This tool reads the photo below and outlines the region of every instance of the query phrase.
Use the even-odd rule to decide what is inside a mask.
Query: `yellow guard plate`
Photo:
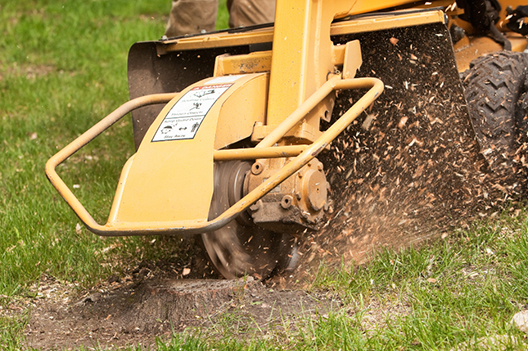
[[[213,192],[213,153],[218,117],[223,104],[233,92],[258,75],[245,75],[243,76],[229,76],[206,79],[187,88],[177,97],[167,104],[148,131],[136,154],[129,159],[122,172],[107,225],[117,226],[121,223],[160,222],[206,222]]]

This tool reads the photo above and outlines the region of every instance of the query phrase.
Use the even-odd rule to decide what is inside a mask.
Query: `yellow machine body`
[[[375,11],[391,8],[402,8],[415,1],[386,1],[374,3],[369,1],[296,1],[278,1],[275,26],[240,34],[224,33],[169,40],[155,44],[159,55],[186,50],[232,46],[241,43],[254,45],[273,41],[273,50],[256,52],[245,55],[219,55],[216,59],[214,77],[193,84],[179,92],[164,108],[148,129],[137,151],[124,166],[106,228],[114,234],[122,230],[123,234],[172,231],[176,228],[192,228],[208,222],[210,204],[214,188],[213,175],[214,161],[225,159],[257,159],[260,154],[247,150],[227,150],[223,153],[219,151],[243,139],[250,138],[256,143],[262,155],[273,157],[296,155],[307,149],[302,145],[308,145],[321,137],[320,121],[329,119],[334,103],[334,95],[322,94],[316,104],[299,109],[315,93],[340,69],[342,78],[351,79],[361,64],[360,43],[356,41],[343,46],[331,44],[330,37],[344,34],[372,32],[390,28],[402,28],[434,23],[446,23],[443,10],[428,11],[396,12],[391,16],[376,16]],[[171,119],[181,124],[170,126],[171,115],[178,115],[178,111],[191,108],[193,103],[201,105],[200,98],[191,99],[197,92],[209,89],[217,92],[205,97],[214,99],[206,113],[195,118],[193,124],[186,124],[181,116]],[[107,230],[95,223],[81,206],[82,218],[89,218],[87,226],[102,234]],[[460,44],[459,50],[463,68],[471,57],[467,44]],[[373,12],[374,15],[331,24],[334,19]],[[169,139],[162,139],[164,129],[185,128],[180,137],[173,131],[167,133]],[[445,1],[434,1],[421,6],[427,8],[450,5]],[[526,47],[526,40],[518,39],[514,49],[521,50]],[[489,39],[475,39],[475,45],[488,46]],[[57,179],[53,171],[47,171],[51,180]],[[451,8],[455,18],[461,10]],[[295,114],[294,123],[284,123]],[[74,209],[80,208],[75,199]],[[322,142],[327,146],[331,139]]]
[[[419,2],[408,0],[366,1],[278,0],[275,25],[239,31],[228,31],[135,44],[129,53],[129,76],[131,100],[47,161],[46,170],[49,179],[89,229],[100,235],[197,234],[215,232],[248,213],[254,226],[283,233],[289,230],[318,229],[326,215],[332,215],[332,192],[330,184],[346,184],[346,188],[363,183],[363,179],[349,180],[365,163],[374,162],[373,171],[364,172],[364,179],[375,174],[391,186],[372,185],[364,197],[359,191],[340,203],[344,207],[355,201],[358,205],[369,204],[368,218],[382,207],[392,208],[386,197],[405,193],[398,188],[403,181],[409,190],[421,184],[414,194],[419,197],[441,179],[466,172],[437,173],[422,184],[414,179],[438,161],[431,156],[453,159],[455,169],[460,163],[455,155],[477,153],[457,72],[467,69],[472,58],[502,48],[488,37],[468,35],[453,46],[446,26],[460,23],[463,12],[450,1]],[[137,151],[124,166],[107,223],[97,224],[56,172],[57,166],[131,110],[133,118]],[[218,171],[220,162],[251,162],[239,167],[231,180],[237,189],[230,188],[228,206],[217,214],[211,204],[218,200]],[[396,223],[407,223],[406,217],[426,209],[426,199],[419,198],[419,208],[399,211]],[[526,39],[516,33],[506,33],[516,51],[526,50]],[[324,163],[315,157],[326,150],[337,155],[335,161]],[[406,61],[405,81],[399,81],[393,68]],[[447,150],[441,157],[437,146],[428,147],[428,134]],[[357,130],[338,145],[334,141],[353,126]],[[370,134],[372,124],[382,120],[389,111],[392,117],[382,123]],[[389,97],[376,104],[388,81]],[[354,120],[363,112],[367,116],[359,127]],[[520,1],[501,2],[504,7],[522,5]],[[424,47],[420,33],[430,42],[437,46]],[[395,174],[388,174],[385,165],[395,166]],[[424,147],[423,155],[414,151],[415,144]],[[441,205],[456,213],[456,205]],[[433,201],[443,196],[434,194],[427,197]],[[358,147],[365,139],[370,143],[368,147]],[[324,171],[328,163],[332,163],[332,172]],[[355,156],[368,149],[373,154]],[[362,224],[362,214],[356,222],[359,229]],[[444,145],[455,140],[452,150]],[[479,164],[477,156],[467,158]],[[407,39],[405,48],[397,43]],[[380,203],[372,205],[373,198],[378,198]],[[406,166],[411,158],[416,165]],[[376,78],[382,74],[386,83]],[[448,181],[455,185],[457,177]],[[390,145],[391,140],[402,145]]]
[[[189,87],[166,105],[147,133],[137,153],[128,161],[123,170],[110,215],[108,225],[118,227],[123,223],[149,222],[153,223],[196,222],[207,222],[213,190],[213,150],[221,148],[251,135],[254,123],[264,121],[266,96],[268,81],[266,74],[251,74],[253,75],[233,76],[207,79]],[[232,122],[236,115],[236,123]],[[240,115],[241,109],[245,113]]]
[[[381,82],[372,79],[354,80],[355,72],[361,64],[361,55],[358,41],[337,49],[330,41],[330,25],[335,16],[348,14],[354,5],[347,2],[316,2],[309,4],[298,2],[279,2],[277,11],[288,15],[280,15],[277,25],[286,37],[275,41],[275,49],[271,52],[231,59],[219,56],[215,65],[216,77],[193,84],[180,92],[166,105],[145,134],[137,152],[124,166],[108,221],[104,226],[96,223],[60,179],[54,169],[77,145],[85,143],[76,141],[48,162],[47,169],[48,176],[86,225],[100,235],[171,234],[197,233],[216,229],[248,207],[306,164],[322,150],[382,92]],[[216,222],[208,222],[209,208],[214,188],[213,160],[274,158],[297,156],[288,166],[278,170],[276,176],[268,178],[222,217],[218,217]],[[324,133],[319,132],[319,118],[332,112],[333,90],[368,87],[371,91],[344,115],[347,124],[335,127],[335,131]],[[203,98],[210,103],[206,114],[196,115],[191,123],[186,121],[186,113],[192,115],[192,108],[203,104],[196,94],[200,91],[215,91]],[[245,138],[251,138],[258,143],[255,149],[221,150]],[[116,120],[113,115],[80,138],[88,141]],[[336,64],[346,73],[334,75]],[[291,45],[301,45],[295,50],[291,50]],[[185,127],[181,134],[175,133]],[[297,31],[301,26],[306,31]],[[284,53],[274,57],[279,51]]]

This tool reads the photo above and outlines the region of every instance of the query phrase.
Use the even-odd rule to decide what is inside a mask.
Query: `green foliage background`
[[[103,240],[76,227],[79,221],[44,177],[44,164],[48,158],[117,107],[128,100],[126,64],[128,50],[134,42],[157,39],[162,37],[172,2],[166,0],[146,1],[105,0],[75,1],[28,1],[24,2],[3,0],[0,4],[0,180],[0,294],[10,296],[45,272],[55,277],[89,284],[108,273],[93,252],[115,244],[116,239]],[[70,186],[76,184],[75,192],[101,222],[107,214],[121,166],[133,152],[132,134],[129,120],[125,120],[59,169]],[[130,253],[141,248],[142,240],[124,240]],[[217,26],[224,26],[227,19],[224,4],[219,14],[225,17]]]

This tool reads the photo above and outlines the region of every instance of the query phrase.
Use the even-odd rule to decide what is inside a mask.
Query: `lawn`
[[[43,172],[44,164],[50,156],[127,99],[126,58],[128,48],[136,41],[157,38],[162,35],[170,4],[164,1],[88,1],[41,1],[23,2],[9,1],[1,4],[0,72],[1,162],[0,178],[2,182],[0,209],[2,218],[0,244],[1,249],[0,294],[10,297],[44,273],[88,285],[106,272],[93,252],[109,245],[108,240],[101,240],[76,227],[79,221],[49,184]],[[98,216],[103,216],[107,211],[121,163],[133,152],[130,123],[125,122],[113,129],[85,152],[72,158],[72,162],[60,170],[70,185],[75,184],[76,192]]]
[[[0,349],[17,350],[25,345],[21,332],[27,320],[27,311],[13,315],[3,313],[19,301],[32,298],[31,286],[45,275],[75,285],[79,290],[86,289],[142,259],[170,254],[150,238],[100,238],[88,232],[46,179],[43,166],[49,157],[128,99],[126,64],[128,49],[134,42],[161,38],[170,9],[170,0],[25,1],[3,0],[0,5],[0,268]],[[329,271],[323,265],[314,281],[313,289],[323,290],[343,301],[344,305],[333,312],[315,319],[299,319],[291,329],[270,330],[264,340],[257,330],[246,327],[243,331],[226,325],[206,330],[190,330],[158,345],[159,350],[259,349],[342,350],[365,349],[481,349],[479,342],[488,342],[492,336],[511,349],[524,349],[526,336],[510,324],[511,317],[528,303],[528,249],[526,211],[521,208],[492,221],[477,224],[470,230],[455,230],[446,238],[422,248],[383,252],[366,266],[349,270]],[[74,156],[58,170],[96,219],[103,219],[107,215],[122,164],[134,152],[131,123],[125,119],[103,135],[81,153]],[[223,5],[218,28],[225,27],[227,16]]]
[[[27,286],[36,281],[44,274],[85,287],[109,275],[116,266],[105,264],[106,259],[101,252],[102,248],[116,247],[120,254],[120,261],[124,262],[143,251],[145,239],[100,239],[79,226],[80,222],[48,182],[43,171],[46,160],[70,141],[128,99],[126,64],[128,49],[134,42],[159,39],[163,34],[170,9],[170,1],[65,1],[1,1],[0,6],[0,165],[0,304],[7,307],[12,300],[27,293]],[[106,216],[122,164],[134,151],[130,121],[126,121],[113,128],[82,153],[73,157],[69,163],[59,169],[60,173],[98,219]],[[1,333],[6,333],[8,322],[2,321]]]

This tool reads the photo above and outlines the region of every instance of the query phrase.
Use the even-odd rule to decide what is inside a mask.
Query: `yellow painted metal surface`
[[[429,11],[410,13],[402,13],[394,12],[394,16],[378,16],[374,15],[359,19],[342,22],[339,22],[332,24],[331,35],[336,35],[377,31],[392,28],[401,28],[436,23],[445,23],[444,11],[439,10]]]
[[[350,15],[369,13],[382,10],[385,10],[406,5],[416,5],[418,1],[408,0],[385,0],[381,1],[363,0],[357,0],[354,5],[347,13],[339,14],[336,17],[338,18]],[[435,3],[434,0],[431,5]]]
[[[265,89],[252,85],[250,91],[250,86],[246,85],[243,92],[241,88],[235,93],[242,96],[239,103],[233,96],[223,106],[222,114],[231,118],[235,115],[239,116],[239,107],[242,103],[249,107],[244,114],[237,118],[238,123],[253,122],[254,128],[252,136],[252,141],[259,142],[278,126],[267,124],[265,118],[266,111],[262,104],[267,102],[267,84]],[[215,76],[220,76],[226,74],[238,74],[271,69],[271,50],[243,55],[223,55],[216,57]],[[361,51],[359,41],[352,41],[344,45],[336,46],[332,45],[331,50],[332,65],[342,68],[344,79],[354,78],[357,70],[361,65]],[[311,143],[321,135],[317,124],[313,125],[304,121],[293,128],[284,135],[286,143]],[[230,143],[224,142],[219,142],[218,139],[239,129],[227,128],[221,129],[222,125],[230,125],[219,123],[219,127],[215,149],[220,149]],[[248,134],[239,135],[238,141],[250,135]],[[247,99],[252,99],[253,103],[248,104]],[[263,78],[263,83],[268,81]],[[231,110],[229,103],[233,106]]]
[[[251,44],[268,43],[273,41],[274,32],[274,28],[271,27],[242,33],[219,33],[193,37],[168,40],[158,44],[158,54],[162,55],[168,52],[184,50],[190,50],[206,48],[246,45]],[[443,11],[439,10],[437,11],[428,11],[413,13],[402,13],[394,12],[394,16],[369,16],[364,18],[354,19],[348,21],[332,23],[330,31],[331,35],[336,35],[350,33],[356,33],[382,30],[390,28],[399,28],[418,25],[441,22],[445,20]]]
[[[319,89],[301,104],[297,109],[281,122],[281,124],[276,127],[269,133],[257,144],[256,148],[264,148],[273,146],[277,143],[294,128],[299,125],[302,120],[306,118],[307,114],[311,111],[333,91],[337,82],[341,80],[341,76],[332,76],[329,80],[322,85]]]
[[[361,98],[322,135],[312,144],[304,148],[295,150],[291,147],[278,149],[290,155],[302,152],[279,171],[211,222],[199,219],[180,219],[172,221],[160,221],[158,216],[152,221],[141,221],[141,218],[131,218],[131,221],[122,221],[131,214],[122,215],[119,210],[119,204],[114,204],[109,221],[106,225],[99,225],[86,210],[54,170],[57,166],[122,117],[133,108],[159,102],[180,94],[160,94],[160,96],[139,98],[129,102],[104,119],[51,158],[46,165],[46,172],[49,179],[83,222],[92,232],[104,236],[135,235],[182,234],[197,234],[216,230],[233,220],[237,215],[289,177],[315,157],[333,140],[383,92],[383,83],[375,78],[364,78],[343,80],[335,77],[309,98],[294,114],[293,118],[287,118],[280,130],[289,130],[291,125],[295,125],[312,106],[317,105],[317,99],[323,99],[330,92],[336,90],[369,88],[368,92]],[[145,210],[150,211],[149,217],[163,206],[155,199],[151,198],[146,202],[141,204]],[[125,166],[120,183],[129,181],[128,177],[138,157],[137,153]],[[262,141],[258,153],[265,154],[271,152],[265,144],[269,143],[274,144],[274,137],[282,138],[279,134]],[[116,195],[117,201],[122,201],[128,185],[120,184]],[[152,129],[147,134],[147,139],[142,145],[149,142],[148,138],[156,135],[154,124]],[[189,174],[184,181],[188,181],[193,174]],[[201,184],[199,190],[204,190]],[[166,211],[170,217],[170,211]]]
[[[359,45],[354,44],[334,48],[329,35],[366,32],[443,22],[445,18],[443,11],[404,13],[395,12],[392,16],[372,16],[331,24],[333,18],[419,3],[426,6],[446,5],[449,1],[417,2],[410,0],[393,0],[378,2],[363,0],[339,1],[307,0],[278,1],[276,26],[243,33],[223,33],[171,40],[158,44],[159,55],[173,51],[273,42],[273,51],[237,56],[222,56],[218,58],[214,77],[192,85],[180,93],[136,99],[103,120],[48,161],[46,171],[50,180],[90,230],[101,235],[171,234],[196,233],[216,230],[227,223],[310,161],[345,129],[354,119],[370,105],[383,90],[383,83],[375,78],[351,79],[361,62]],[[55,167],[123,116],[131,108],[165,101],[170,97],[174,98],[163,110],[147,133],[137,153],[128,160],[123,169],[108,221],[105,226],[97,224],[55,172]],[[295,157],[215,220],[207,221],[213,190],[214,160],[276,158]],[[324,133],[319,131],[319,121],[331,108],[333,91],[340,89],[359,89],[371,89]],[[460,69],[476,55],[497,50],[490,39],[480,38],[469,42],[468,48],[461,48],[457,55]],[[260,143],[253,149],[219,150],[250,136]],[[527,40],[510,35],[515,50],[524,50]],[[191,110],[203,108],[204,112],[198,120],[191,120],[197,116]],[[509,3],[515,8],[521,1],[501,2],[504,9]],[[335,65],[342,65],[344,74],[336,74]],[[301,142],[312,144],[286,146]],[[241,76],[228,76],[242,73],[252,73]]]
[[[237,74],[241,74],[265,72],[269,72],[271,69],[271,61],[272,55],[271,51],[259,51],[244,55],[233,55],[225,54],[216,57],[214,76],[219,76]]]
[[[107,226],[117,226],[121,223],[142,223],[157,222],[161,224],[180,221],[207,222],[213,190],[213,155],[218,124],[224,126],[220,130],[222,144],[232,142],[245,134],[250,135],[255,116],[250,113],[244,121],[243,112],[251,112],[252,107],[247,105],[249,100],[243,101],[245,94],[253,94],[255,101],[265,96],[267,81],[265,74],[254,75],[223,77],[204,80],[187,88],[164,108],[147,132],[136,154],[123,170]],[[255,93],[260,89],[262,93]],[[262,104],[261,110],[266,106]],[[255,79],[255,84],[250,83]]]
[[[278,158],[298,156],[302,152],[309,146],[305,145],[293,145],[291,146],[278,146],[262,148],[229,149],[215,151],[213,156],[215,161],[240,160],[253,160],[265,158]]]
[[[271,71],[272,51],[259,51],[248,54],[236,55],[223,54],[216,57],[214,76],[255,73]],[[333,66],[342,66],[346,61],[349,67],[354,67],[357,69],[360,64],[361,58],[360,45],[359,41],[353,41],[343,45],[332,45],[331,54]]]
[[[188,38],[184,38],[168,40],[158,45],[158,54],[162,55],[168,52],[184,50],[189,50],[220,47],[231,46],[235,46],[255,44],[272,42],[273,38],[273,27],[262,29],[241,33],[225,33],[209,34],[202,36],[196,36]]]
[[[396,11],[393,16],[369,16],[365,18],[355,19],[349,21],[333,23],[331,29],[331,35],[375,31],[390,28],[398,28],[444,21],[444,11],[428,11],[417,13],[400,14]],[[160,55],[170,51],[185,50],[191,50],[201,48],[243,45],[272,42],[274,29],[270,27],[242,33],[223,33],[170,40],[159,45],[158,50]],[[426,9],[438,7],[450,7],[449,15],[457,15],[463,12],[459,9],[454,7],[455,0],[425,1],[400,0],[376,2],[365,0],[351,1],[354,5],[348,13],[338,14],[337,17],[369,13],[394,7],[409,8],[414,7]],[[514,10],[517,6],[526,5],[526,0],[501,1],[501,21],[496,25],[500,30],[509,31],[506,27],[506,8],[510,5]],[[457,24],[471,32],[470,25],[458,19]]]
[[[51,183],[74,211],[80,219],[92,232],[103,235],[106,229],[96,222],[56,172],[56,167],[65,161],[75,153],[130,112],[138,108],[154,104],[166,103],[178,96],[178,93],[171,93],[167,94],[157,94],[140,97],[127,102],[114,111],[51,157],[46,163],[45,169],[46,175]]]
[[[340,13],[348,13],[358,1],[336,1],[332,2],[319,0],[315,1],[305,0],[277,1],[277,14],[275,22],[275,34],[273,42],[272,67],[271,71],[267,121],[267,125],[278,125],[320,87],[326,82],[328,75],[334,73],[334,66],[332,62],[332,43],[330,39],[330,28],[332,20]],[[318,130],[320,111],[315,110],[308,119],[309,124]],[[330,109],[330,106],[320,106],[319,110]]]
[[[216,124],[216,116],[205,119],[196,135],[195,139],[158,142],[151,142],[160,125],[173,106],[178,102],[180,98],[191,90],[195,86],[191,86],[164,108],[147,133],[132,161],[128,163],[122,172],[107,226],[115,226],[120,223],[134,223],[178,221],[207,221],[208,207],[211,200],[213,185],[212,151]],[[193,183],[193,179],[200,179],[200,184]],[[194,173],[197,169],[202,173],[198,176]],[[196,186],[200,187],[200,192],[195,192]],[[196,194],[195,199],[191,197]]]
[[[503,50],[502,45],[496,42],[491,38],[487,37],[469,37],[466,45],[455,50],[455,54],[458,70],[462,72],[468,69],[471,61],[483,55]],[[509,32],[511,33],[507,33],[507,37],[512,44],[512,51],[519,51],[521,52],[525,50],[527,46],[527,39],[518,34]]]
[[[355,77],[357,70],[361,67],[362,63],[362,56],[361,51],[360,42],[356,40],[348,42],[345,46],[346,48],[344,57],[343,66],[342,70],[344,79],[351,79]]]
[[[283,142],[295,144],[302,143],[310,143],[317,139],[322,133],[319,129],[307,123],[303,120],[284,134],[283,138]],[[255,125],[254,131],[251,137],[253,142],[259,142],[267,136],[273,132],[274,132],[278,125],[266,125],[259,123]]]
[[[233,91],[228,98],[222,105],[218,119],[218,123],[217,130],[214,142],[214,149],[219,150],[233,143],[250,137],[256,123],[264,123],[266,114],[267,102],[267,97],[269,86],[269,74],[256,74],[239,88]]]

